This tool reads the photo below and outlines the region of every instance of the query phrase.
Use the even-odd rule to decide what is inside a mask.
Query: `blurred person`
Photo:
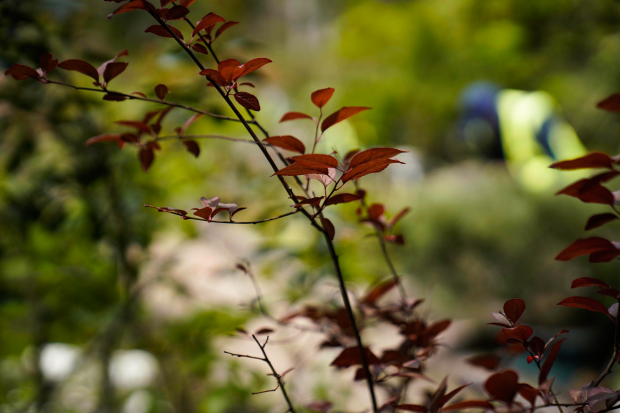
[[[502,88],[487,82],[475,82],[466,88],[460,97],[461,115],[458,127],[459,134],[469,147],[487,159],[504,161],[511,175],[525,188],[534,192],[546,192],[573,180],[579,172],[568,174],[548,168],[555,160],[570,159],[584,155],[586,150],[572,127],[559,116],[556,102],[551,95],[542,91],[529,92]]]

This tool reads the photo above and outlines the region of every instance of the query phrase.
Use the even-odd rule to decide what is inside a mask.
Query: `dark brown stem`
[[[619,312],[616,316],[615,324],[616,324],[615,328],[613,350],[612,355],[610,360],[605,370],[594,383],[593,387],[597,387],[605,378],[605,377],[611,373],[620,353],[620,329],[618,319],[619,319],[618,315],[620,315],[620,299],[618,299]]]
[[[372,402],[373,412],[377,412],[377,406],[373,383],[368,362],[350,302],[349,301],[343,277],[340,268],[339,261],[332,242],[326,231],[316,223],[315,219],[304,209],[299,209],[309,220],[312,226],[321,232],[326,240],[339,282],[344,304],[355,333],[358,346],[359,349],[368,387]],[[279,170],[266,148],[245,119],[224,91],[208,76],[206,77],[226,102],[235,115],[242,123],[263,154],[274,171],[278,172]],[[154,11],[148,9],[149,14],[166,30],[185,51],[201,70],[205,69],[203,65],[186,44],[180,39],[176,35],[161,19]],[[291,199],[297,204],[300,203],[291,188],[286,181],[281,175],[277,175],[282,185]]]
[[[254,334],[252,337],[261,350],[263,357],[258,357],[246,355],[232,353],[225,351],[223,352],[235,357],[244,358],[248,358],[263,361],[268,365],[272,372],[273,377],[277,380],[277,384],[276,388],[268,390],[257,392],[251,394],[259,394],[267,392],[272,392],[277,390],[278,388],[281,389],[282,393],[289,408],[287,412],[295,413],[294,408],[286,390],[284,384],[282,380],[282,376],[277,373],[275,369],[267,355],[265,351],[265,347],[269,339],[268,336],[265,342],[262,346]]]
[[[202,114],[212,117],[229,121],[240,122],[239,119],[216,114],[188,106],[166,101],[151,99],[119,92],[100,89],[81,87],[61,82],[50,80],[48,78],[47,83],[60,85],[72,88],[76,90],[90,91],[94,92],[119,95],[131,100],[137,100],[151,102],[161,104],[168,106],[175,107]]]

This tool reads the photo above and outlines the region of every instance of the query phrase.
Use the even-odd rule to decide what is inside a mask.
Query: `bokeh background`
[[[100,95],[3,77],[0,81],[0,412],[260,412],[285,410],[280,393],[249,394],[273,386],[262,363],[224,357],[223,350],[251,354],[258,350],[237,329],[254,330],[275,325],[257,314],[251,280],[234,265],[244,259],[252,264],[269,310],[279,318],[304,303],[338,303],[337,288],[325,247],[303,219],[294,217],[258,226],[203,225],[141,207],[145,204],[186,208],[199,206],[199,198],[216,196],[248,208],[237,219],[261,219],[288,211],[291,204],[254,146],[202,139],[200,157],[195,159],[177,142],[165,144],[148,173],[141,172],[135,150],[104,143],[85,148],[85,140],[102,133],[126,131],[113,121],[138,119],[158,105],[139,102],[103,102]],[[428,376],[438,381],[450,373],[452,386],[473,377],[475,395],[487,373],[462,362],[465,356],[495,348],[490,312],[499,310],[507,298],[522,297],[528,306],[525,318],[544,339],[565,327],[572,331],[556,368],[565,393],[590,381],[607,359],[613,330],[608,320],[594,313],[555,306],[570,293],[571,279],[590,275],[618,285],[617,263],[590,265],[583,258],[566,263],[552,260],[559,250],[581,236],[587,216],[605,209],[547,192],[531,192],[514,180],[501,161],[489,161],[466,146],[458,134],[459,96],[471,82],[486,80],[511,89],[546,91],[557,100],[562,115],[589,150],[618,151],[619,117],[594,109],[597,101],[620,89],[620,6],[612,0],[209,0],[199,0],[191,7],[194,21],[210,11],[240,23],[217,40],[214,47],[221,58],[270,57],[274,62],[252,75],[262,107],[259,118],[272,135],[292,134],[309,143],[313,133],[310,122],[277,123],[282,114],[293,109],[315,115],[309,94],[327,86],[337,89],[327,111],[344,106],[370,106],[374,109],[330,129],[321,145],[321,151],[387,146],[409,150],[399,158],[407,163],[362,180],[372,202],[384,202],[392,215],[408,205],[413,210],[398,227],[408,243],[389,248],[412,296],[427,298],[424,309],[432,320],[447,317],[456,320]],[[38,67],[38,56],[50,50],[58,59],[79,58],[97,65],[127,48],[129,67],[113,84],[114,90],[152,94],[153,86],[163,82],[171,90],[168,99],[228,114],[213,92],[197,75],[195,66],[173,41],[143,32],[152,23],[146,13],[134,12],[105,19],[117,5],[96,0],[5,0],[0,3],[0,69],[19,63]],[[353,369],[336,371],[327,366],[338,351],[317,351],[320,338],[277,327],[268,350],[280,371],[295,367],[286,377],[294,400],[300,406],[316,400],[331,399],[341,411],[360,411],[367,406],[363,384],[352,385]],[[358,224],[353,204],[336,207],[329,216],[336,224],[338,250],[351,290],[358,295],[390,274],[367,227]],[[203,118],[191,127],[191,133],[247,138],[240,125]],[[88,87],[86,76],[56,69],[51,78]],[[175,108],[164,123],[164,135],[183,123],[189,115]],[[518,357],[509,364],[525,377],[536,377],[535,367]],[[364,339],[377,349],[384,345],[387,333],[370,331]],[[432,385],[421,383],[410,390],[411,403]],[[595,233],[614,239],[612,226]],[[200,57],[213,68],[210,56]]]

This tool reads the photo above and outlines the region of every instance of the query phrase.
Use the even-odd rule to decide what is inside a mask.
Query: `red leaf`
[[[391,228],[401,219],[410,211],[410,207],[406,207],[397,214],[389,221],[388,226],[390,228]]]
[[[143,98],[146,98],[146,95],[140,92],[132,92],[131,95],[137,95]]]
[[[304,166],[314,168],[335,168],[339,165],[337,159],[329,155],[319,154],[310,154],[306,155],[301,155],[290,158],[297,163]]]
[[[123,121],[117,121],[114,123],[121,125],[135,128],[139,130],[140,131],[147,133],[151,133],[151,131],[150,127],[146,124],[142,122],[136,121],[127,121],[121,120]]]
[[[180,19],[186,16],[189,12],[189,10],[185,7],[181,5],[175,5],[168,11],[166,16],[166,20],[175,20]]]
[[[103,100],[112,101],[123,101],[129,99],[125,96],[117,93],[111,92],[109,93],[108,93],[103,96]]]
[[[335,228],[329,219],[325,218],[320,218],[323,228],[331,240],[333,240],[335,236]]]
[[[601,280],[595,278],[587,277],[583,277],[573,280],[571,285],[571,289],[584,287],[595,286],[608,289],[611,288],[607,283]]]
[[[23,80],[29,77],[33,78],[38,80],[40,77],[39,73],[34,69],[28,66],[19,64],[14,64],[12,67],[5,71],[4,75],[10,75],[13,79],[18,80]]]
[[[286,112],[282,117],[279,122],[281,123],[282,122],[299,119],[313,119],[312,117],[303,113],[299,112]]]
[[[182,140],[182,142],[186,147],[189,152],[193,154],[196,158],[199,156],[200,152],[200,148],[198,144],[193,140]]]
[[[615,113],[620,113],[620,94],[617,93],[610,96],[597,104],[596,107],[603,110]]]
[[[196,0],[180,0],[180,4],[181,6],[188,7],[193,4]]]
[[[491,354],[484,354],[482,355],[474,356],[467,359],[467,362],[472,365],[484,368],[490,371],[494,371],[498,367],[501,360],[497,355]]]
[[[273,62],[267,58],[257,58],[249,61],[242,66],[242,70],[235,73],[235,80],[252,72],[267,64]]]
[[[288,135],[284,136],[278,136],[270,137],[263,140],[273,146],[279,147],[283,149],[304,154],[305,152],[305,147],[303,143],[295,137]]]
[[[210,222],[211,221],[211,217],[213,210],[211,207],[204,207],[194,212],[193,214]]]
[[[591,263],[598,263],[609,262],[620,255],[620,250],[616,249],[617,250],[609,250],[596,252],[591,254],[588,261]]]
[[[40,67],[44,75],[46,75],[56,68],[58,64],[58,60],[53,58],[52,54],[48,52],[48,53],[43,54],[40,58]]]
[[[613,160],[609,155],[601,152],[593,152],[584,156],[574,159],[556,162],[549,166],[552,168],[563,170],[571,170],[593,168],[605,168],[610,169],[612,168]]]
[[[192,49],[197,52],[200,53],[207,55],[208,54],[208,50],[204,45],[197,43],[193,45],[192,44]]]
[[[391,279],[380,284],[374,287],[366,296],[362,301],[364,303],[370,305],[375,305],[376,301],[392,289],[397,284],[395,280]]]
[[[397,160],[389,159],[384,159],[386,160],[381,160],[365,163],[351,169],[345,173],[342,177],[342,182],[345,183],[351,180],[355,180],[367,175],[380,172],[386,169],[390,164],[397,163],[403,163]]]
[[[355,115],[363,111],[372,109],[368,107],[344,107],[339,110],[328,116],[322,123],[321,127],[321,131],[323,132],[330,127]]]
[[[525,343],[529,337],[533,334],[533,330],[530,326],[521,325],[513,328],[505,328],[502,330],[504,334],[510,338],[516,339],[522,343]]]
[[[442,408],[443,413],[444,412],[448,411],[461,410],[479,408],[487,410],[494,410],[494,406],[487,401],[466,401],[462,402],[456,403],[455,404]]]
[[[104,135],[99,135],[91,138],[89,139],[85,142],[85,146],[89,146],[96,143],[114,141],[115,143],[116,141],[120,148],[121,147],[123,146],[125,141],[123,141],[120,134],[102,134]]]
[[[441,408],[446,403],[452,399],[454,397],[466,387],[472,384],[473,383],[469,383],[459,387],[440,398],[437,402],[437,406]]]
[[[158,36],[168,38],[173,38],[174,36],[167,30],[163,27],[159,25],[153,25],[146,29],[144,33],[152,33]],[[167,25],[167,26],[179,39],[183,40],[184,38],[181,32],[173,26]]]
[[[214,82],[220,86],[225,86],[229,84],[227,80],[223,78],[219,72],[219,71],[212,69],[206,69],[202,71],[198,74],[206,76],[209,80]],[[243,93],[245,92],[241,92],[239,93]]]
[[[279,170],[279,171],[272,175],[289,176],[294,176],[312,174],[321,174],[328,175],[328,168],[313,168],[296,163],[283,168]]]
[[[617,289],[610,288],[608,289],[604,289],[596,291],[597,293],[615,298],[617,299],[619,297],[620,293]]]
[[[528,345],[529,349],[536,355],[540,358],[544,355],[545,347],[545,343],[541,338],[537,337],[533,337],[530,341]]]
[[[106,17],[110,18],[115,15],[132,11],[137,10],[148,10],[149,5],[151,10],[154,10],[154,8],[148,1],[138,0],[133,0],[125,4]]]
[[[361,199],[361,197],[354,194],[344,193],[342,194],[338,194],[333,196],[327,200],[324,206],[332,205],[351,202],[356,201]]]
[[[503,307],[504,313],[507,318],[514,324],[516,323],[523,313],[526,307],[524,301],[518,298],[516,299],[512,299],[506,302]]]
[[[620,219],[615,214],[611,213],[603,213],[594,215],[589,218],[585,227],[585,230],[590,230],[599,227],[615,220]]]
[[[597,237],[589,237],[591,238],[577,240],[566,248],[555,258],[556,260],[567,261],[573,258],[583,255],[587,255],[598,252],[616,250],[615,246],[609,241],[603,238]]]
[[[158,84],[154,89],[156,95],[162,102],[168,92],[168,90],[167,86],[163,84]]]
[[[321,200],[325,197],[323,196],[319,197],[316,197],[302,200],[297,204],[292,207],[298,208],[302,205],[311,205],[316,206],[320,205]]]
[[[536,398],[540,395],[540,390],[529,385],[524,383],[520,383],[518,386],[518,391],[521,396],[525,399],[533,406],[535,405]]]
[[[104,81],[106,84],[119,75],[125,70],[129,63],[123,62],[114,62],[107,64],[103,74]]]
[[[446,319],[446,320],[437,321],[428,327],[425,332],[425,335],[430,338],[434,338],[435,337],[444,331],[451,325],[451,321],[450,319]]]
[[[408,152],[392,148],[380,147],[372,148],[358,153],[351,159],[350,164],[351,167],[355,167],[369,162],[391,158],[401,153]]]
[[[368,212],[369,218],[373,221],[379,221],[382,216],[384,215],[385,211],[385,206],[381,204],[375,203],[368,208]]]
[[[274,332],[274,330],[270,328],[263,328],[255,332],[255,335],[259,335],[270,334]]]
[[[411,404],[402,404],[393,406],[395,410],[400,410],[411,411],[416,412],[427,413],[428,409],[424,406]]]
[[[487,392],[493,399],[504,402],[511,405],[514,398],[518,390],[518,374],[512,370],[506,370],[506,371],[494,374],[487,379],[484,385],[484,387]]]
[[[547,381],[548,374],[549,374],[562,344],[566,340],[565,338],[558,341],[551,349],[544,362],[541,367],[539,375],[539,385],[541,385]]]
[[[260,111],[260,105],[258,99],[253,95],[249,93],[245,92],[237,92],[234,96],[235,100],[242,106],[248,109],[256,111]]]
[[[612,206],[615,200],[613,194],[606,188],[597,183],[592,181],[592,179],[583,179],[570,185],[557,193],[556,195],[560,195],[563,194],[574,197],[585,203],[598,203]]]
[[[607,308],[601,303],[591,298],[585,297],[574,296],[565,299],[556,305],[568,306],[567,307],[581,308],[586,309],[590,311],[604,313],[602,314],[609,315]]]
[[[326,89],[317,90],[311,94],[311,99],[314,105],[321,108],[330,100],[334,92],[334,88],[324,88]]]
[[[357,346],[353,347],[345,348],[330,365],[335,366],[341,368],[346,368],[355,365],[362,365],[361,354],[359,348]],[[365,353],[367,360],[370,365],[375,365],[380,364],[380,360],[367,348],[364,348]]]
[[[192,33],[192,38],[200,31],[210,26],[212,26],[219,22],[225,22],[225,19],[213,13],[209,13],[201,20],[196,24],[195,28]]]
[[[231,27],[239,23],[240,22],[228,21],[219,27],[214,36],[214,40],[218,38],[222,33]]]
[[[99,74],[96,68],[89,63],[78,59],[69,59],[58,64],[58,68],[59,67],[65,70],[72,70],[77,71],[92,78],[97,82],[99,82]]]
[[[249,82],[243,82],[238,85],[240,86],[248,86],[254,88],[255,88],[255,85],[253,83]]]
[[[323,413],[327,413],[332,407],[333,405],[331,402],[327,401],[316,401],[318,402],[313,402],[307,405],[306,407],[311,410],[316,411]]]
[[[143,170],[145,172],[148,170],[152,163],[154,159],[154,154],[152,149],[148,147],[142,147],[139,152],[138,154],[140,163]]]

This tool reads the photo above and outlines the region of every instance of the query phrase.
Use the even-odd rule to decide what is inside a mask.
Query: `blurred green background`
[[[201,154],[196,160],[177,142],[165,144],[148,173],[141,172],[134,147],[120,150],[112,143],[83,147],[86,140],[101,133],[127,131],[113,121],[138,119],[159,105],[140,102],[103,102],[100,94],[2,77],[0,85],[0,411],[189,412],[284,411],[280,394],[249,395],[272,385],[264,366],[223,358],[221,351],[255,350],[248,341],[229,337],[239,328],[251,329],[268,325],[251,306],[254,295],[249,278],[233,268],[240,259],[248,259],[255,268],[269,307],[279,317],[301,302],[339,302],[326,248],[302,218],[294,217],[258,226],[206,226],[141,207],[145,204],[186,208],[199,206],[199,198],[216,196],[249,208],[236,218],[251,221],[287,212],[291,204],[254,146],[201,139]],[[459,95],[472,81],[487,80],[511,89],[548,91],[559,103],[563,118],[574,127],[587,149],[617,152],[620,118],[594,109],[597,101],[620,89],[620,6],[612,0],[341,0],[198,0],[191,8],[193,21],[211,11],[240,24],[228,30],[213,46],[221,59],[267,57],[274,62],[251,75],[262,109],[257,117],[272,135],[294,134],[308,144],[314,135],[309,121],[277,124],[283,113],[293,110],[316,114],[309,98],[311,91],[330,86],[337,90],[326,111],[345,106],[370,106],[374,109],[332,128],[326,135],[320,150],[393,146],[412,151],[401,159],[407,163],[361,181],[372,202],[385,203],[391,216],[407,205],[413,209],[399,226],[408,244],[389,248],[413,296],[426,297],[431,318],[452,317],[460,322],[449,339],[454,359],[493,346],[493,331],[484,325],[507,298],[522,297],[528,306],[525,318],[546,338],[562,327],[574,330],[560,366],[564,382],[584,384],[607,356],[611,340],[610,323],[593,313],[554,306],[570,293],[570,280],[580,276],[596,276],[618,286],[617,263],[590,265],[583,259],[559,263],[552,258],[574,239],[585,236],[583,227],[588,216],[605,209],[548,193],[530,193],[513,180],[501,163],[487,161],[467,149],[456,134]],[[146,13],[134,12],[105,19],[118,5],[97,0],[5,0],[0,2],[0,69],[19,63],[38,67],[38,57],[49,50],[59,59],[80,58],[97,65],[127,48],[128,70],[112,82],[112,89],[128,93],[138,91],[153,97],[153,86],[163,82],[171,90],[167,99],[228,115],[227,109],[197,75],[195,66],[173,41],[143,32],[152,22]],[[328,365],[333,355],[319,356],[313,338],[287,340],[294,333],[277,331],[283,344],[269,348],[282,370],[297,367],[288,377],[292,394],[300,405],[326,397],[344,408],[358,406],[349,382],[340,383]],[[357,294],[389,275],[370,230],[358,224],[353,204],[329,212],[337,228],[336,240],[347,280]],[[248,138],[239,125],[202,117],[189,132]],[[191,115],[175,108],[166,118],[163,135],[170,134]],[[56,69],[49,78],[89,87],[86,76]],[[440,380],[451,366],[440,362],[431,377]],[[520,361],[514,365],[525,375],[536,373]],[[595,233],[614,239],[613,225]],[[369,334],[365,339],[380,346],[380,339]],[[209,55],[200,57],[210,67],[214,67]],[[187,38],[191,32],[177,22]]]

